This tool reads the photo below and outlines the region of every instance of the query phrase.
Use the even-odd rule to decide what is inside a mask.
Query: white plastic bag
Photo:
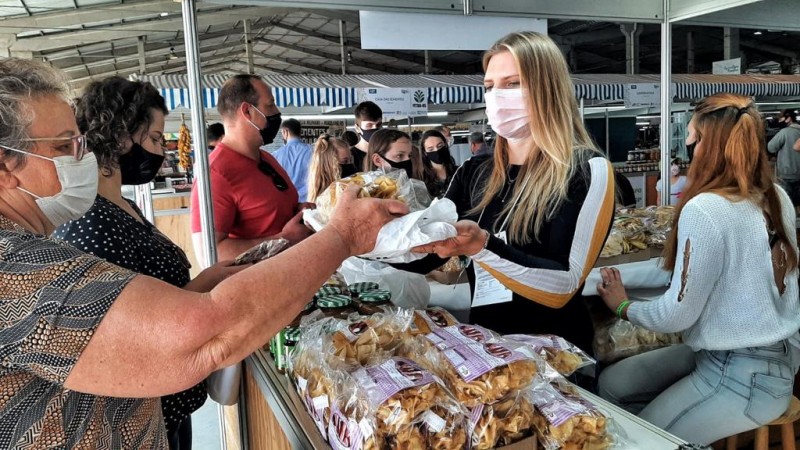
[[[430,300],[430,286],[423,275],[398,270],[381,262],[367,260],[355,257],[351,257],[344,261],[339,271],[345,278],[348,284],[359,282],[376,282],[384,289],[389,290],[392,294],[392,303],[400,307],[416,309],[426,308]]]
[[[409,251],[414,247],[454,237],[457,233],[454,225],[458,219],[457,211],[454,203],[448,199],[438,199],[433,201],[428,208],[408,214],[393,220],[383,226],[379,232],[374,249],[361,257],[389,263],[407,263],[421,258],[427,255],[420,253],[413,253]],[[306,209],[304,213],[304,221],[318,231],[323,225],[318,221],[318,211]]]

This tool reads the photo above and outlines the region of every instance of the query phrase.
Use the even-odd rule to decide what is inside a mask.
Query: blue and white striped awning
[[[352,88],[271,88],[272,92],[278,107],[296,106],[297,107],[308,106],[353,107],[356,103],[356,89]],[[163,88],[159,90],[165,100],[168,111],[180,107],[191,108],[189,90],[184,88]],[[209,109],[216,108],[220,90],[216,88],[206,88],[202,90],[204,108]]]
[[[263,79],[271,88],[279,107],[294,106],[322,106],[351,108],[357,101],[357,89],[375,87],[428,89],[429,104],[483,103],[483,75],[286,75],[264,74]],[[673,74],[672,79],[675,98],[681,100],[695,100],[719,92],[728,92],[757,97],[800,97],[800,75],[743,75]],[[577,74],[572,76],[577,99],[604,101],[624,101],[625,85],[639,83],[660,83],[659,75],[591,74]],[[131,79],[148,81],[161,90],[170,110],[180,106],[189,107],[186,75],[143,76],[135,75]],[[204,104],[205,108],[215,108],[218,101],[219,89],[229,76],[209,75],[202,79]]]

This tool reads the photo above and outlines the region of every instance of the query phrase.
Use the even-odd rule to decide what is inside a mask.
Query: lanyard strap
[[[504,220],[500,228],[501,233],[505,229],[507,225],[511,215],[521,197],[522,194],[527,186],[528,182],[530,178],[530,173],[528,173],[524,181],[522,186],[516,196],[509,211]],[[485,211],[486,206],[484,206],[479,216],[477,223],[480,224]]]

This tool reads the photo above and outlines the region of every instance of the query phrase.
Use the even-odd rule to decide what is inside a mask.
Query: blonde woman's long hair
[[[339,164],[337,149],[342,148],[349,150],[349,145],[341,139],[327,134],[322,134],[316,141],[309,166],[308,181],[308,193],[307,197],[309,202],[314,202],[318,196],[331,184],[335,181],[341,178],[341,170]]]
[[[510,52],[516,62],[520,77],[521,88],[527,93],[529,122],[532,145],[518,175],[519,179],[510,198],[519,199],[515,206],[513,201],[509,201],[498,217],[495,227],[499,227],[506,216],[511,213],[508,222],[508,236],[514,243],[525,244],[532,242],[531,233],[537,238],[543,223],[554,215],[567,196],[570,180],[577,168],[590,157],[599,153],[585,129],[579,113],[573,85],[566,62],[558,46],[547,36],[534,32],[515,32],[504,37],[494,44],[483,56],[483,67],[485,72],[492,57],[503,52]],[[471,212],[479,215],[502,190],[506,183],[509,160],[507,139],[497,135],[492,172],[482,192],[482,200]]]

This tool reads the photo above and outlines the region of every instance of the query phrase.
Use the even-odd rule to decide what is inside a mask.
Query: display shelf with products
[[[246,361],[246,389],[248,412],[248,438],[251,448],[269,448],[273,450],[301,449],[306,450],[331,450],[332,448],[323,438],[311,417],[306,411],[300,398],[288,376],[279,372],[267,350],[260,350],[251,355]],[[614,420],[627,436],[627,448],[634,449],[663,450],[676,450],[685,442],[612,404],[580,388],[576,389],[603,413]],[[279,436],[265,434],[279,432]],[[263,443],[268,443],[269,447],[264,447]],[[262,443],[262,447],[258,447],[257,443]]]
[[[332,296],[365,299],[371,293],[381,293],[376,283],[348,283],[337,273],[318,292],[314,299],[298,316],[298,328],[285,328],[267,346],[248,357],[245,371],[244,396],[248,445],[252,448],[342,450],[421,449],[462,450],[466,448],[524,450],[565,448],[622,449],[677,449],[684,442],[568,382],[564,377],[595,363],[591,357],[557,335],[501,335],[475,325],[464,324],[443,308],[407,309],[384,305],[369,313],[355,307],[333,312],[316,309],[315,305]]]

